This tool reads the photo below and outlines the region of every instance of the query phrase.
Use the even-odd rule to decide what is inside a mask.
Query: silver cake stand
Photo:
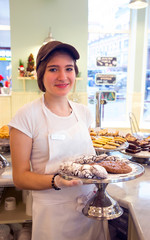
[[[142,164],[150,165],[150,152],[148,151],[142,151],[138,153],[132,154],[134,153],[128,153],[124,150],[119,151],[125,155],[128,155],[129,156],[131,161]]]
[[[94,197],[89,200],[86,205],[83,209],[82,211],[84,215],[91,218],[95,218],[98,220],[103,220],[107,219],[108,220],[117,218],[122,215],[123,211],[122,209],[116,201],[107,193],[106,188],[108,184],[109,183],[98,183],[94,184],[96,185],[98,189]]]
[[[84,184],[95,184],[97,188],[97,192],[96,193],[86,204],[82,211],[84,215],[90,218],[94,218],[98,220],[108,220],[117,218],[122,215],[123,211],[116,200],[115,200],[107,193],[106,188],[109,183],[115,183],[132,180],[140,176],[144,173],[144,167],[141,165],[137,163],[129,163],[129,165],[132,169],[132,172],[131,172],[127,174],[108,174],[108,178],[106,179],[90,179],[84,178],[80,179],[82,180]],[[63,175],[64,178],[68,180],[77,178],[78,180],[79,178],[72,176]]]

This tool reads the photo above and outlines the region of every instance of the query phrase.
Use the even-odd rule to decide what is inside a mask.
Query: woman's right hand
[[[84,183],[79,179],[67,180],[58,175],[56,177],[55,175],[54,182],[55,186],[57,186],[59,188],[69,187],[82,185]]]

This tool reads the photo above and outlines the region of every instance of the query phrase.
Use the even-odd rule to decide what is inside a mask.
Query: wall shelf
[[[37,80],[35,77],[19,77],[16,79],[24,81],[23,82],[23,90],[26,91],[26,81]]]

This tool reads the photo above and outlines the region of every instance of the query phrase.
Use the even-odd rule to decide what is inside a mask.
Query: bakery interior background
[[[149,29],[150,27],[149,6],[143,9],[133,10],[128,7],[129,1],[125,0],[121,1],[117,0],[112,1],[92,0],[87,1],[59,0],[44,1],[38,0],[28,1],[10,0],[0,0],[0,75],[4,76],[4,83],[11,77],[11,90],[5,100],[3,94],[0,94],[0,106],[5,109],[5,116],[2,117],[0,124],[6,124],[20,107],[27,102],[36,98],[41,94],[37,87],[36,81],[20,80],[18,74],[19,60],[21,59],[26,66],[28,57],[31,52],[35,59],[38,50],[47,36],[50,28],[55,39],[71,43],[79,50],[81,57],[78,63],[80,71],[80,80],[76,84],[76,91],[69,96],[72,100],[88,104],[95,118],[96,101],[95,97],[98,90],[102,93],[101,97],[106,100],[106,104],[101,104],[101,127],[123,128],[130,128],[129,113],[133,112],[142,131],[148,131],[150,127],[150,108],[149,104],[150,96],[150,62],[149,54],[150,38]],[[98,66],[96,59],[101,57],[116,58],[117,62],[116,66]],[[98,79],[104,79],[102,84],[96,84]],[[107,79],[113,79],[113,83],[105,82]],[[7,73],[3,73],[3,68],[7,69]],[[69,10],[74,8],[74,12]],[[7,57],[7,61],[2,60]],[[57,13],[57,22],[56,19],[56,11]],[[6,103],[8,105],[6,110]]]

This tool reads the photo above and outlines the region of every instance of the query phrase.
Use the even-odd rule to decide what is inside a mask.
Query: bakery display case
[[[32,221],[32,217],[27,215],[26,214],[26,205],[23,203],[22,198],[22,191],[17,189],[16,188],[12,186],[13,187],[2,187],[0,188],[2,193],[0,203],[0,224],[4,224],[19,223],[27,223]],[[5,207],[5,199],[9,197],[11,197],[10,196],[15,198],[16,200],[16,208],[13,210],[6,210]]]
[[[138,180],[139,177],[145,175],[144,173],[145,169],[145,165],[139,164],[136,162],[130,161],[129,165],[132,167],[132,172],[125,174],[108,174],[107,179],[83,179],[84,184],[93,184],[97,186],[97,191],[95,195],[88,201],[86,205],[83,209],[83,213],[86,217],[95,218],[99,220],[103,220],[108,219],[111,230],[113,229],[116,235],[114,235],[121,239],[127,239],[129,222],[128,221],[128,215],[132,215],[132,211],[129,210],[127,205],[124,207],[112,193],[111,189],[113,189],[113,185],[120,183],[121,184],[126,183],[130,186],[134,185],[131,180]],[[11,169],[11,164],[5,168],[5,172],[0,177],[0,192],[4,191],[3,192],[0,204],[0,224],[15,224],[19,223],[23,224],[32,222],[32,216],[28,216],[26,213],[26,206],[23,202],[22,195],[22,191],[15,188],[12,180]],[[5,208],[5,199],[11,196],[16,198],[16,209],[12,211],[7,211]],[[111,150],[112,151],[107,151],[103,154],[107,154],[108,156],[117,155],[121,157],[125,157],[124,156],[123,152]],[[9,153],[7,151],[4,155],[7,160],[11,162]],[[128,196],[133,195],[133,191],[129,190]],[[124,184],[123,190],[127,191]],[[125,156],[129,159],[131,157],[128,155]],[[73,176],[65,176],[68,178]],[[125,226],[123,223],[125,218]],[[132,240],[134,239],[128,238]]]
[[[8,224],[6,225],[15,224],[20,224],[31,223],[32,221],[32,216],[26,214],[26,205],[24,201],[23,200],[23,195],[22,190],[16,188],[14,185],[12,178],[12,172],[11,163],[10,152],[3,152],[3,154],[1,150],[0,157],[0,224]],[[9,206],[6,206],[6,200],[10,198],[14,200],[15,200],[15,205],[11,210],[11,201],[9,201]]]

